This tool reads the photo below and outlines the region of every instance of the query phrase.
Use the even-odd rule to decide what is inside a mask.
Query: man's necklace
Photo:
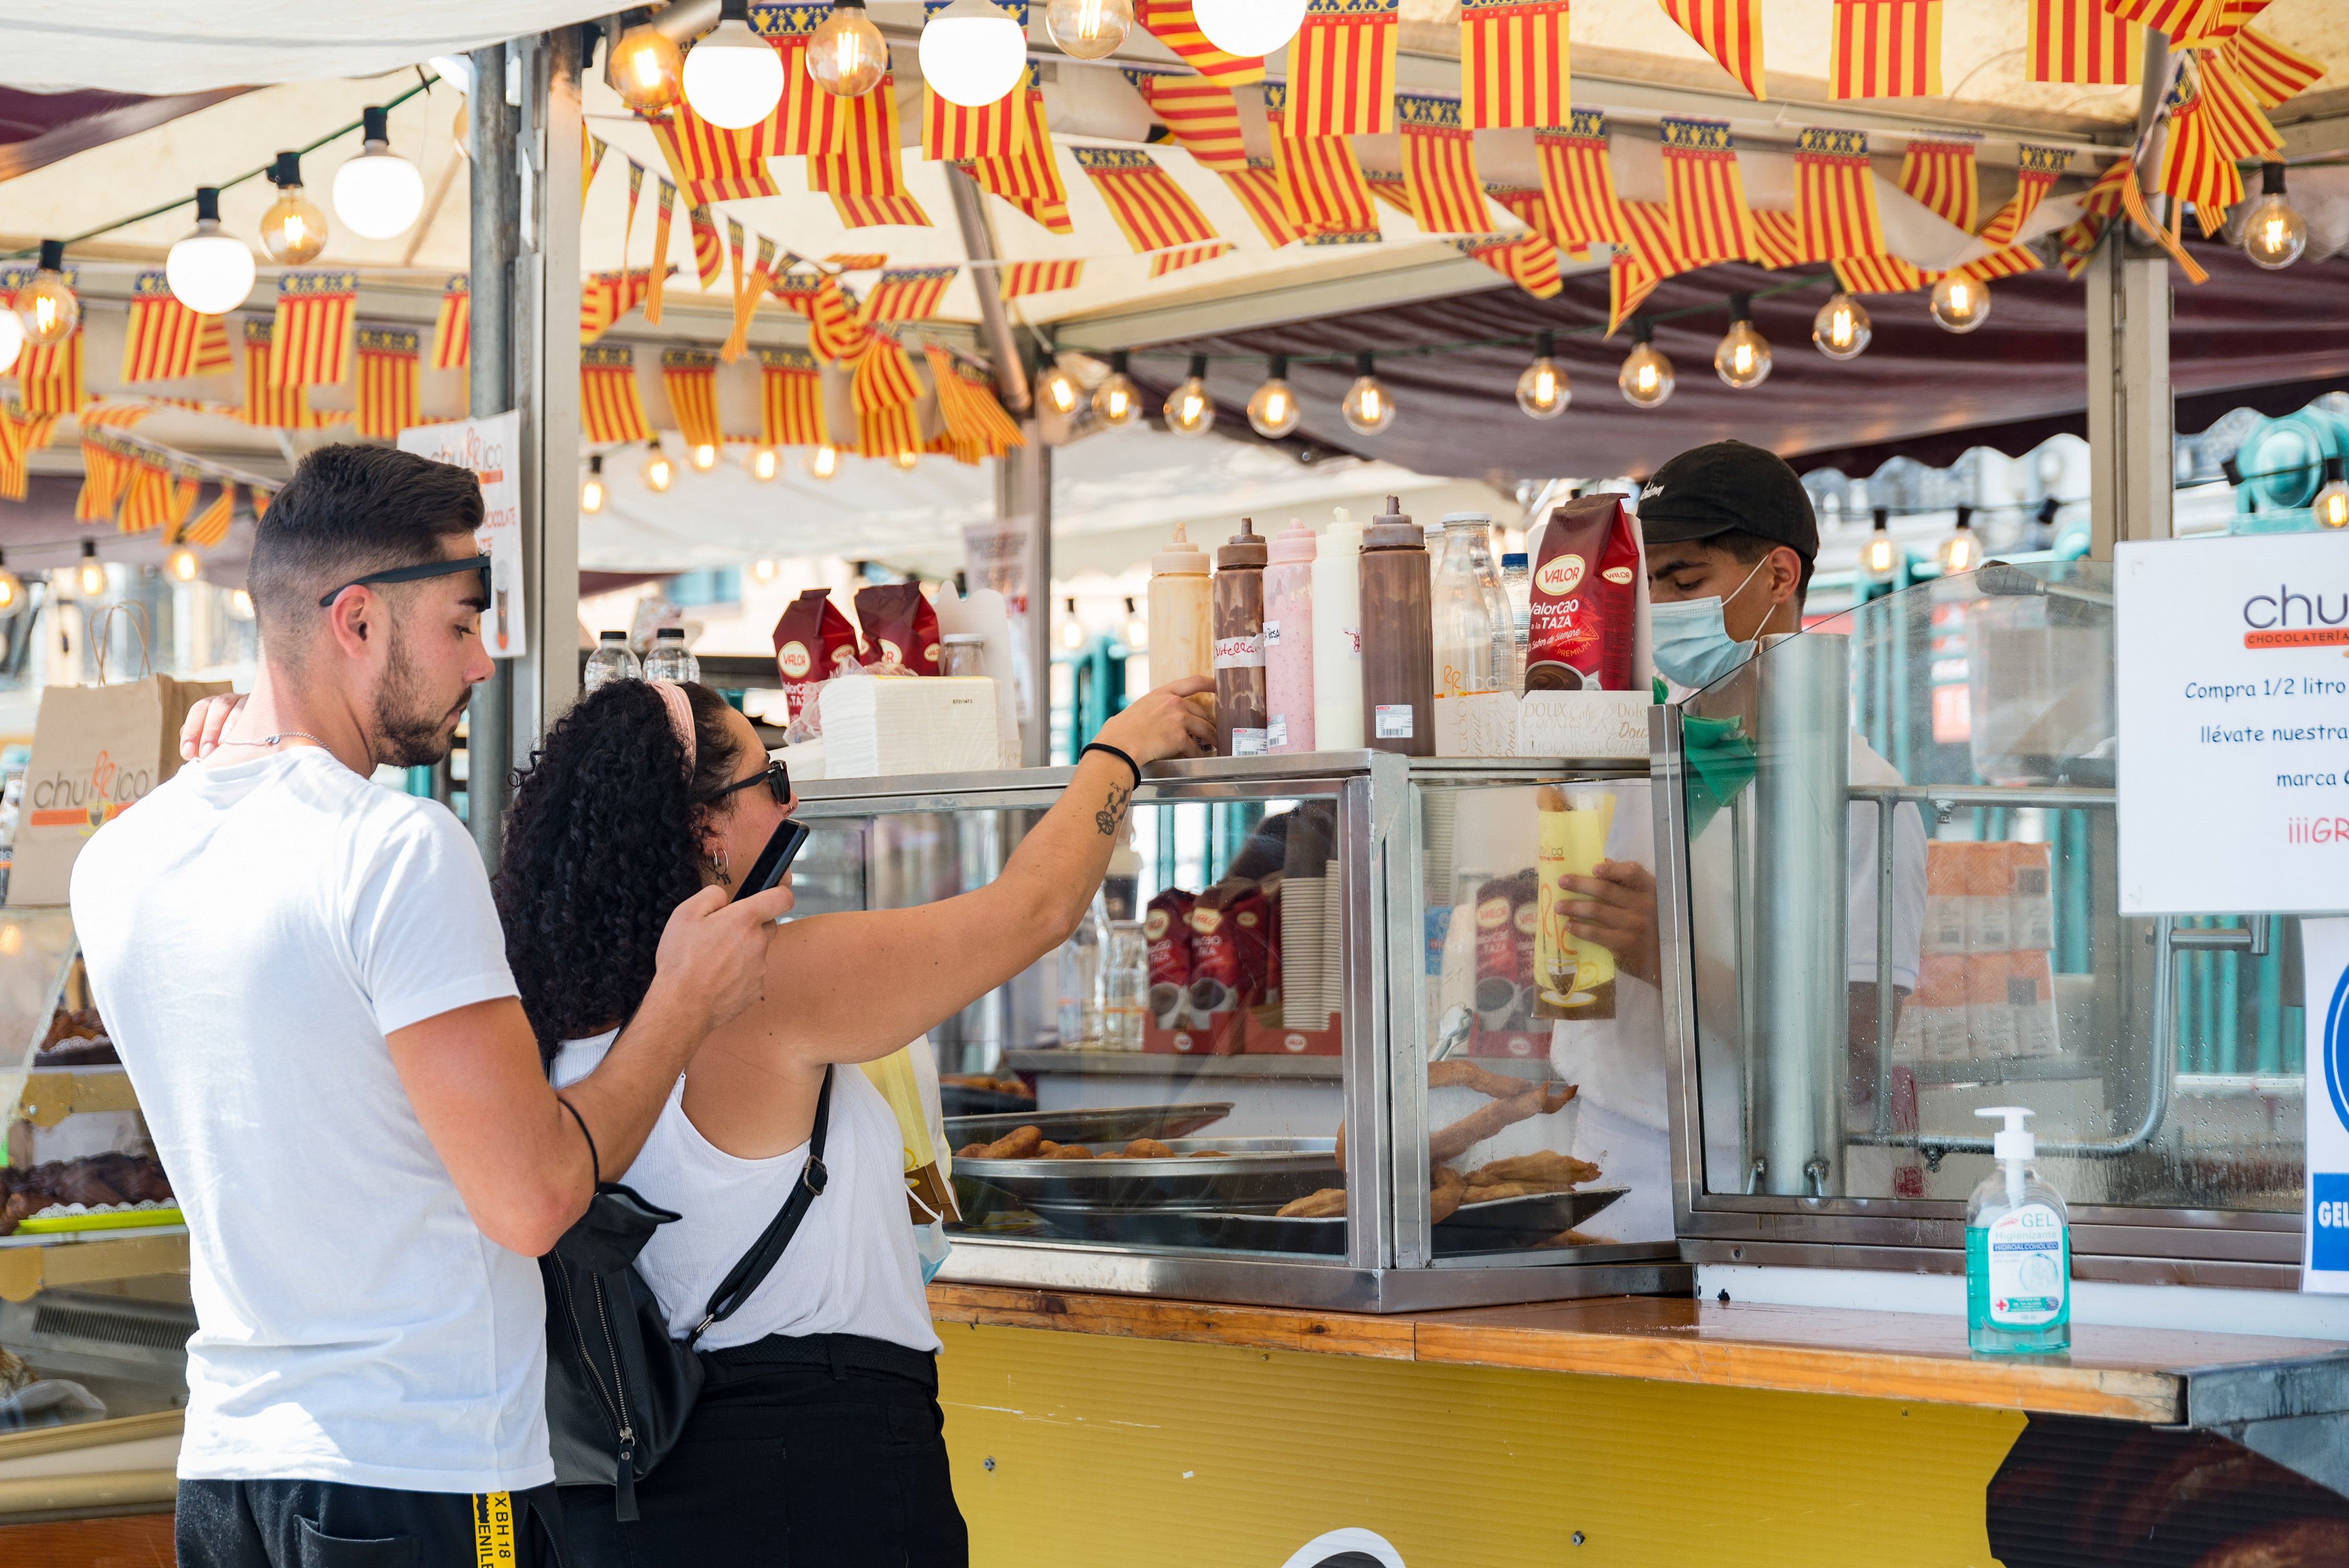
[[[286,730],[268,735],[254,740],[233,739],[223,737],[215,744],[227,746],[274,748],[287,738],[296,738],[307,740],[323,747],[327,744],[318,738],[305,732]]]

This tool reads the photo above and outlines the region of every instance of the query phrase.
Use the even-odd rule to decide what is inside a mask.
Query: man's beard
[[[388,665],[374,699],[373,753],[378,765],[414,767],[438,764],[448,755],[453,733],[450,709],[432,707],[433,698],[421,689],[422,680],[408,655],[397,624],[388,628]]]

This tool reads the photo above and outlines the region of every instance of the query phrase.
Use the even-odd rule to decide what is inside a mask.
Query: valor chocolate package
[[[797,718],[812,699],[815,686],[857,661],[857,636],[855,629],[832,601],[827,589],[807,589],[785,609],[771,635],[791,717]]]
[[[866,665],[900,665],[913,675],[934,676],[940,674],[940,636],[936,611],[916,583],[867,586],[857,591],[854,601],[863,643],[859,659]]]
[[[1557,509],[1543,533],[1532,579],[1526,690],[1624,690],[1630,686],[1639,562],[1639,546],[1620,495],[1611,493],[1578,499]]]

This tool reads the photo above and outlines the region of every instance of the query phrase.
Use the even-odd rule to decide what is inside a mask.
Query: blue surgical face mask
[[[1725,603],[1742,593],[1770,558],[1765,555],[1731,594],[1651,604],[1651,655],[1657,670],[1674,684],[1690,688],[1705,686],[1744,664],[1754,655],[1755,643],[1733,641],[1725,628]]]

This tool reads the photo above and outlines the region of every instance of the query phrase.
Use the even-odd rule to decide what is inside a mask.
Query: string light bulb
[[[1851,293],[1837,291],[1816,314],[1812,326],[1812,341],[1820,353],[1834,361],[1848,361],[1865,350],[1872,337],[1872,323],[1867,311]]]
[[[1874,508],[1872,532],[1860,552],[1860,567],[1863,574],[1872,582],[1881,583],[1892,580],[1899,557],[1899,548],[1889,531],[1889,507]]]
[[[639,113],[649,113],[671,108],[680,97],[683,66],[682,53],[677,42],[647,22],[625,29],[610,56],[607,78],[627,108]]]
[[[1748,390],[1762,385],[1768,377],[1774,366],[1769,345],[1752,323],[1750,294],[1740,293],[1730,295],[1732,325],[1717,346],[1713,362],[1719,378],[1733,389]]]
[[[762,444],[754,447],[749,454],[746,466],[754,480],[763,483],[774,481],[780,471],[780,455],[776,448]]]
[[[21,352],[25,340],[24,330],[13,309],[0,307],[0,374],[5,374],[13,367]]]
[[[1134,22],[1132,0],[1050,0],[1044,12],[1047,35],[1062,52],[1077,58],[1089,60],[1104,58],[1123,45]]]
[[[1517,378],[1515,396],[1521,411],[1533,419],[1545,420],[1559,417],[1570,404],[1571,395],[1568,378],[1555,359],[1554,334],[1547,329],[1538,335],[1536,356]]]
[[[1619,371],[1618,387],[1626,401],[1640,408],[1652,408],[1662,405],[1671,395],[1676,382],[1671,361],[1652,346],[1652,323],[1643,315],[1633,317],[1634,346]]]
[[[830,481],[837,476],[840,465],[840,449],[826,442],[811,449],[803,460],[804,471],[812,478],[820,481]]]
[[[1286,46],[1299,30],[1307,9],[1307,0],[1194,0],[1193,15],[1207,42],[1225,53],[1247,58],[1266,57]]]
[[[316,258],[324,249],[330,234],[323,213],[304,196],[298,153],[281,150],[267,176],[281,192],[262,219],[261,237],[271,260],[284,265],[300,265]]]
[[[1356,355],[1357,376],[1341,402],[1341,412],[1350,428],[1360,435],[1376,435],[1389,427],[1395,418],[1396,406],[1391,394],[1375,374],[1374,356],[1366,352]]]
[[[1064,617],[1062,628],[1062,639],[1064,646],[1072,651],[1081,649],[1086,640],[1085,628],[1078,617],[1076,602],[1073,597],[1064,598]]]
[[[1268,356],[1267,379],[1255,390],[1246,409],[1249,422],[1256,432],[1268,439],[1280,439],[1295,429],[1301,417],[1300,406],[1286,381],[1288,360],[1284,353]]]
[[[199,187],[196,191],[197,218],[194,231],[173,244],[167,255],[166,281],[171,294],[186,309],[201,315],[220,315],[244,303],[255,280],[255,262],[247,245],[224,232],[219,213],[217,187]]]
[[[45,240],[40,244],[38,266],[31,282],[16,294],[14,313],[25,342],[38,346],[51,346],[67,340],[75,330],[81,315],[78,299],[64,274],[63,242]]]
[[[579,497],[579,509],[583,513],[593,514],[602,511],[607,497],[606,486],[602,475],[603,459],[601,454],[592,454],[589,459],[587,473],[583,477]]]
[[[108,582],[106,569],[97,557],[95,542],[84,541],[81,549],[81,559],[77,571],[76,581],[78,593],[85,598],[98,598],[107,591]]]
[[[2319,527],[2328,530],[2349,528],[2349,480],[2344,480],[2344,459],[2339,456],[2329,456],[2324,459],[2323,469],[2325,481],[2312,500],[2311,512]]]
[[[888,45],[866,15],[864,0],[833,0],[831,15],[813,31],[804,57],[810,76],[827,92],[842,98],[860,97],[874,88],[889,67]]]
[[[1930,314],[1939,325],[1953,334],[1968,334],[1979,328],[1990,318],[1991,297],[1986,284],[1953,272],[1943,275],[1933,286],[1929,305]]]
[[[996,103],[1017,87],[1026,70],[1026,34],[1018,21],[988,0],[954,0],[928,17],[917,46],[924,81],[943,99],[965,108],[980,108]]]
[[[639,478],[646,489],[657,494],[667,491],[677,477],[674,464],[658,443],[655,442],[651,446],[639,471]]]
[[[1147,617],[1138,610],[1136,598],[1128,595],[1123,602],[1125,615],[1125,640],[1128,649],[1133,652],[1146,652],[1148,645],[1148,627]]]
[[[1186,377],[1168,397],[1162,411],[1170,432],[1191,438],[1205,437],[1212,428],[1216,420],[1216,407],[1204,384],[1208,357],[1202,353],[1191,356]]]
[[[12,618],[21,613],[26,602],[25,586],[20,577],[5,564],[5,554],[0,552],[0,619]]]
[[[751,572],[754,582],[763,585],[774,583],[780,573],[779,563],[771,559],[761,559],[753,562]]]
[[[387,107],[369,107],[363,108],[362,151],[337,169],[331,191],[336,215],[355,234],[372,239],[389,239],[412,227],[421,211],[425,190],[420,174],[413,162],[389,150]]]
[[[254,606],[249,591],[242,586],[231,592],[228,607],[230,614],[235,619],[245,622],[252,622],[255,617]]]
[[[2285,198],[2285,164],[2271,160],[2262,164],[2261,197],[2251,207],[2244,222],[2242,245],[2247,258],[2263,270],[2280,270],[2298,260],[2305,251],[2308,238],[2307,223]]]
[[[908,447],[899,449],[890,459],[895,467],[903,471],[913,471],[918,465],[920,455],[917,449]]]
[[[697,472],[709,472],[717,466],[720,450],[716,444],[704,442],[693,445],[688,453],[690,465]]]
[[[1980,565],[1982,558],[1980,540],[1971,528],[1971,507],[1961,506],[1956,509],[1956,520],[1952,533],[1941,542],[1937,552],[1937,559],[1942,576],[1951,577],[1971,572]]]
[[[1132,422],[1140,408],[1140,393],[1127,373],[1128,356],[1125,350],[1113,351],[1110,357],[1111,373],[1094,390],[1091,400],[1093,412],[1106,428],[1121,428]]]
[[[696,44],[684,59],[680,79],[686,100],[698,115],[722,129],[743,129],[767,119],[781,99],[785,84],[781,54],[752,32],[745,21],[728,19]]]
[[[1073,414],[1081,400],[1081,393],[1073,377],[1059,364],[1056,356],[1049,353],[1043,356],[1041,387],[1047,400],[1055,412],[1064,417]]]
[[[188,583],[194,582],[202,573],[202,559],[195,550],[184,543],[169,552],[164,562],[164,570],[167,576],[176,583]]]

